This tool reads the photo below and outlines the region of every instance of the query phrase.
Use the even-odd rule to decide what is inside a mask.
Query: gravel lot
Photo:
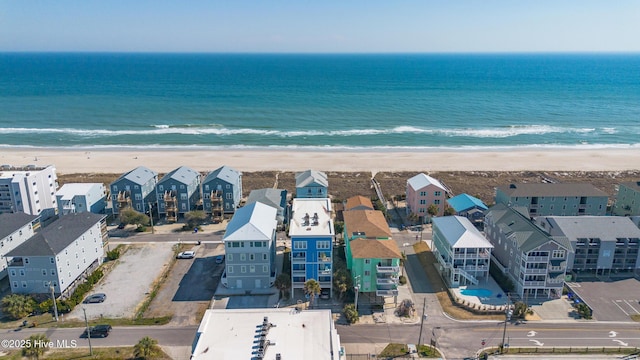
[[[95,293],[105,293],[107,297],[105,302],[93,304],[81,304],[65,317],[84,320],[83,306],[86,310],[86,314],[89,319],[94,319],[102,316],[112,318],[130,318],[134,316],[136,308],[145,298],[146,294],[150,291],[153,282],[161,274],[164,267],[168,265],[173,256],[171,244],[165,243],[155,243],[142,245],[133,245],[120,257],[119,262],[114,268],[88,295]]]

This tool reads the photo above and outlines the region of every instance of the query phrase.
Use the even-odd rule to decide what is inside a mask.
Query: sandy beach
[[[308,169],[327,171],[434,171],[585,171],[619,171],[640,169],[640,149],[566,150],[562,149],[533,151],[525,150],[486,152],[464,151],[385,152],[351,151],[296,151],[264,150],[203,151],[189,150],[68,150],[39,148],[35,149],[13,149],[8,148],[0,150],[0,165],[22,166],[31,164],[40,166],[54,164],[60,174],[87,173],[121,173],[140,165],[144,165],[163,174],[183,164],[205,173],[223,165],[228,165],[245,172],[274,170],[285,171],[300,171]]]

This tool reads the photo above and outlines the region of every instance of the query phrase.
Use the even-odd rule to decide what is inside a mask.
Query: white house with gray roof
[[[536,223],[553,237],[565,237],[570,243],[573,251],[569,253],[567,270],[577,272],[587,271],[602,274],[625,272],[633,274],[640,266],[640,230],[629,217],[609,216],[550,216],[536,218]]]
[[[328,179],[326,173],[314,170],[306,170],[306,171],[295,174],[296,186],[296,198],[324,198],[328,197]]]
[[[155,189],[158,178],[158,173],[143,166],[140,166],[121,175],[120,177],[110,184],[110,193],[112,204],[113,213],[117,215],[122,209],[131,208],[139,212],[145,213],[149,211],[152,204],[156,204]]]
[[[0,280],[7,276],[7,266],[8,266],[6,254],[25,242],[34,235],[34,231],[40,227],[39,219],[39,215],[32,215],[21,212],[15,213],[4,213],[0,214]]]
[[[182,216],[189,211],[194,210],[200,198],[200,175],[197,171],[185,166],[181,166],[163,176],[156,185],[156,189],[158,209],[159,216],[164,218],[167,222],[175,222]]]
[[[85,212],[71,214],[61,217],[32,236],[25,242],[6,254],[10,259],[8,267],[10,285],[12,293],[30,294],[49,293],[49,285],[52,285],[57,296],[71,292],[82,280],[83,276],[90,273],[102,263],[104,256],[104,250],[108,237],[104,215]]]
[[[276,254],[276,238],[277,222],[276,217],[277,209],[259,202],[255,202],[238,209],[228,224],[223,239],[225,247],[225,272],[221,281],[228,289],[243,290],[265,289],[272,286],[276,276],[275,258]]]
[[[203,203],[205,211],[213,216],[214,220],[221,220],[224,214],[233,214],[240,205],[242,197],[242,173],[230,167],[225,165],[209,173],[202,183]]]
[[[65,215],[70,213],[86,211],[98,214],[104,213],[106,205],[106,189],[103,183],[66,183],[56,193],[57,202],[59,215]]]
[[[509,207],[504,204],[497,204],[489,209],[485,217],[485,235],[494,247],[492,260],[503,272],[509,276],[515,287],[515,292],[523,299],[540,297],[559,298],[562,294],[567,266],[568,257],[571,250],[571,246],[568,240],[562,237],[552,237],[540,228],[530,219],[527,209],[522,207]]]
[[[457,287],[463,285],[476,285],[481,281],[488,281],[490,260],[493,246],[467,218],[459,216],[447,216],[433,218],[433,241],[434,255],[439,263],[439,270],[447,281],[450,287]]]
[[[520,183],[501,186],[496,188],[495,202],[511,206],[519,206],[527,208],[531,217],[542,216],[571,216],[588,215],[601,216],[606,215],[608,200],[608,195],[591,184],[585,183]]]

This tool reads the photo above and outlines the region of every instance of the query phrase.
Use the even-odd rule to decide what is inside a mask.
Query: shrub
[[[343,312],[348,323],[351,324],[356,323],[359,319],[359,315],[357,311],[356,312],[355,304],[346,304],[343,309]]]
[[[401,285],[405,285],[407,282],[407,280],[405,276],[404,275],[400,275],[402,276],[399,276],[399,284]]]
[[[108,251],[107,252],[107,258],[110,262],[111,261],[118,259],[120,256],[120,252],[119,248],[115,248],[115,249]]]
[[[38,308],[41,313],[46,313],[51,311],[53,307],[53,301],[50,299],[48,299],[43,301],[38,304]]]
[[[20,319],[27,316],[33,312],[36,307],[36,303],[34,299],[29,296],[18,294],[13,294],[5,296],[2,300],[1,303],[2,312],[11,318],[15,320]]]

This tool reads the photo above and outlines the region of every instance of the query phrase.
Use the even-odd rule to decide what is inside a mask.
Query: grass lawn
[[[433,288],[436,292],[436,295],[444,312],[455,319],[464,320],[504,320],[504,315],[478,315],[468,311],[453,304],[446,289],[447,288],[439,273],[434,265],[436,263],[436,259],[426,243],[422,242],[414,243],[414,250],[421,264],[423,269]]]
[[[404,356],[408,354],[408,347],[406,344],[390,343],[383,350],[377,357],[384,358],[392,358],[397,357]],[[422,345],[417,349],[421,357],[432,358],[440,358],[441,356],[436,350],[432,350],[428,345]]]
[[[89,348],[63,349],[46,351],[40,359],[58,360],[87,359],[97,360],[118,359],[132,360],[137,359],[134,355],[133,345],[130,347],[113,347],[93,348],[93,356],[89,356]],[[19,360],[24,359],[21,354],[21,351],[15,350],[2,357],[3,359],[14,360]],[[160,353],[153,356],[152,359],[165,360],[172,360],[168,355],[161,351]]]

